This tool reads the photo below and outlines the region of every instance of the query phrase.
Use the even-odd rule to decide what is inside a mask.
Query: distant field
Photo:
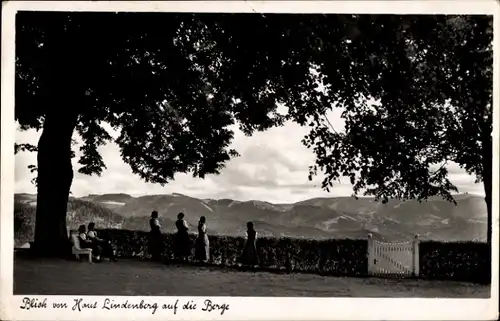
[[[490,294],[490,286],[479,285],[468,283],[418,280],[403,280],[368,278],[325,277],[316,275],[298,274],[277,274],[265,272],[243,272],[226,269],[186,266],[167,265],[135,260],[121,260],[117,263],[107,262],[92,264],[81,262],[50,259],[33,259],[16,257],[14,264],[14,294],[63,295],[98,295],[185,296],[262,296],[271,297],[276,296],[299,297],[394,297],[487,298]]]

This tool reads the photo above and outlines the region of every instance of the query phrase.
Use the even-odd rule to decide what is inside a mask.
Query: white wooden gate
[[[373,276],[406,277],[418,276],[419,272],[419,268],[418,235],[416,235],[413,241],[399,242],[384,242],[373,240],[372,235],[369,233],[368,242],[368,273]]]

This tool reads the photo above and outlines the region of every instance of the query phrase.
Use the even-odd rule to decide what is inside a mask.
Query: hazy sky
[[[288,123],[283,127],[257,133],[250,137],[244,136],[239,130],[235,131],[233,147],[242,155],[229,161],[220,175],[211,175],[203,179],[195,178],[187,174],[178,174],[175,180],[164,187],[143,182],[139,177],[133,174],[128,166],[121,160],[117,146],[113,142],[99,149],[108,168],[101,177],[83,175],[76,172],[72,187],[73,194],[78,197],[90,194],[117,193],[125,193],[136,195],[180,193],[199,198],[229,198],[241,200],[263,200],[273,202],[294,202],[314,197],[347,196],[352,195],[352,189],[348,179],[343,179],[332,188],[329,193],[321,189],[321,177],[317,177],[313,182],[308,181],[308,166],[314,163],[314,153],[302,145],[301,140],[308,130],[293,123]],[[16,157],[16,166],[15,173],[17,193],[36,193],[36,189],[30,182],[33,176],[26,167],[30,164],[36,164],[36,153],[19,153]],[[474,184],[474,177],[469,175],[453,164],[449,168],[452,182],[456,184],[461,192],[484,194],[482,184]],[[17,132],[16,142],[37,143],[40,132],[33,131]],[[343,129],[343,122],[340,116],[340,110],[335,110],[328,117],[338,131]],[[73,159],[74,169],[78,168],[77,159],[79,155],[77,150],[77,158]]]

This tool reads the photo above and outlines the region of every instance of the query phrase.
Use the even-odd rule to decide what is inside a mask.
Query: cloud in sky
[[[295,202],[315,197],[348,196],[352,194],[352,186],[347,179],[342,179],[340,183],[336,183],[329,193],[321,189],[321,177],[316,177],[311,183],[308,179],[308,166],[314,163],[314,153],[302,145],[301,140],[308,130],[294,123],[289,123],[284,126],[263,132],[258,132],[249,138],[237,129],[232,145],[242,156],[230,160],[219,175],[209,175],[204,179],[194,178],[188,174],[178,174],[174,181],[163,187],[155,184],[146,183],[132,173],[128,165],[121,160],[118,147],[113,142],[99,149],[108,168],[100,177],[75,174],[71,192],[78,197],[90,194],[125,193],[136,195],[179,193],[199,198],[228,198],[242,200],[263,200],[277,203],[286,202]],[[30,181],[34,177],[26,167],[30,164],[36,164],[36,153],[18,153],[15,160],[15,193],[37,193]],[[483,184],[474,184],[474,177],[467,174],[455,164],[450,164],[449,171],[452,182],[456,184],[460,191],[484,195]],[[37,143],[40,133],[30,129],[25,132],[17,131],[16,142]],[[339,130],[343,130],[343,122],[340,116],[341,110],[335,110],[328,116],[334,127]],[[78,166],[76,157],[74,167]]]

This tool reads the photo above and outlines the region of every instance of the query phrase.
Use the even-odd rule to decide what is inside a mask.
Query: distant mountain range
[[[399,240],[412,238],[417,233],[421,238],[443,241],[474,240],[486,241],[487,213],[484,198],[473,195],[463,194],[456,196],[457,206],[439,198],[433,198],[425,202],[391,200],[385,205],[370,198],[337,197],[327,198],[316,198],[291,204],[274,204],[262,201],[239,201],[228,199],[199,199],[176,193],[165,195],[152,195],[136,197],[126,194],[89,195],[81,198],[71,198],[68,219],[71,226],[89,219],[96,221],[97,225],[128,229],[149,230],[148,218],[153,210],[158,211],[163,230],[167,232],[174,232],[174,223],[178,212],[184,212],[192,230],[196,230],[196,225],[200,216],[206,216],[209,233],[229,235],[243,235],[248,221],[253,221],[257,230],[261,236],[282,236],[321,239],[330,238],[366,238],[369,233],[382,240]],[[26,194],[16,194],[16,203],[31,207],[36,205],[36,195]],[[82,205],[87,209],[82,217]]]

